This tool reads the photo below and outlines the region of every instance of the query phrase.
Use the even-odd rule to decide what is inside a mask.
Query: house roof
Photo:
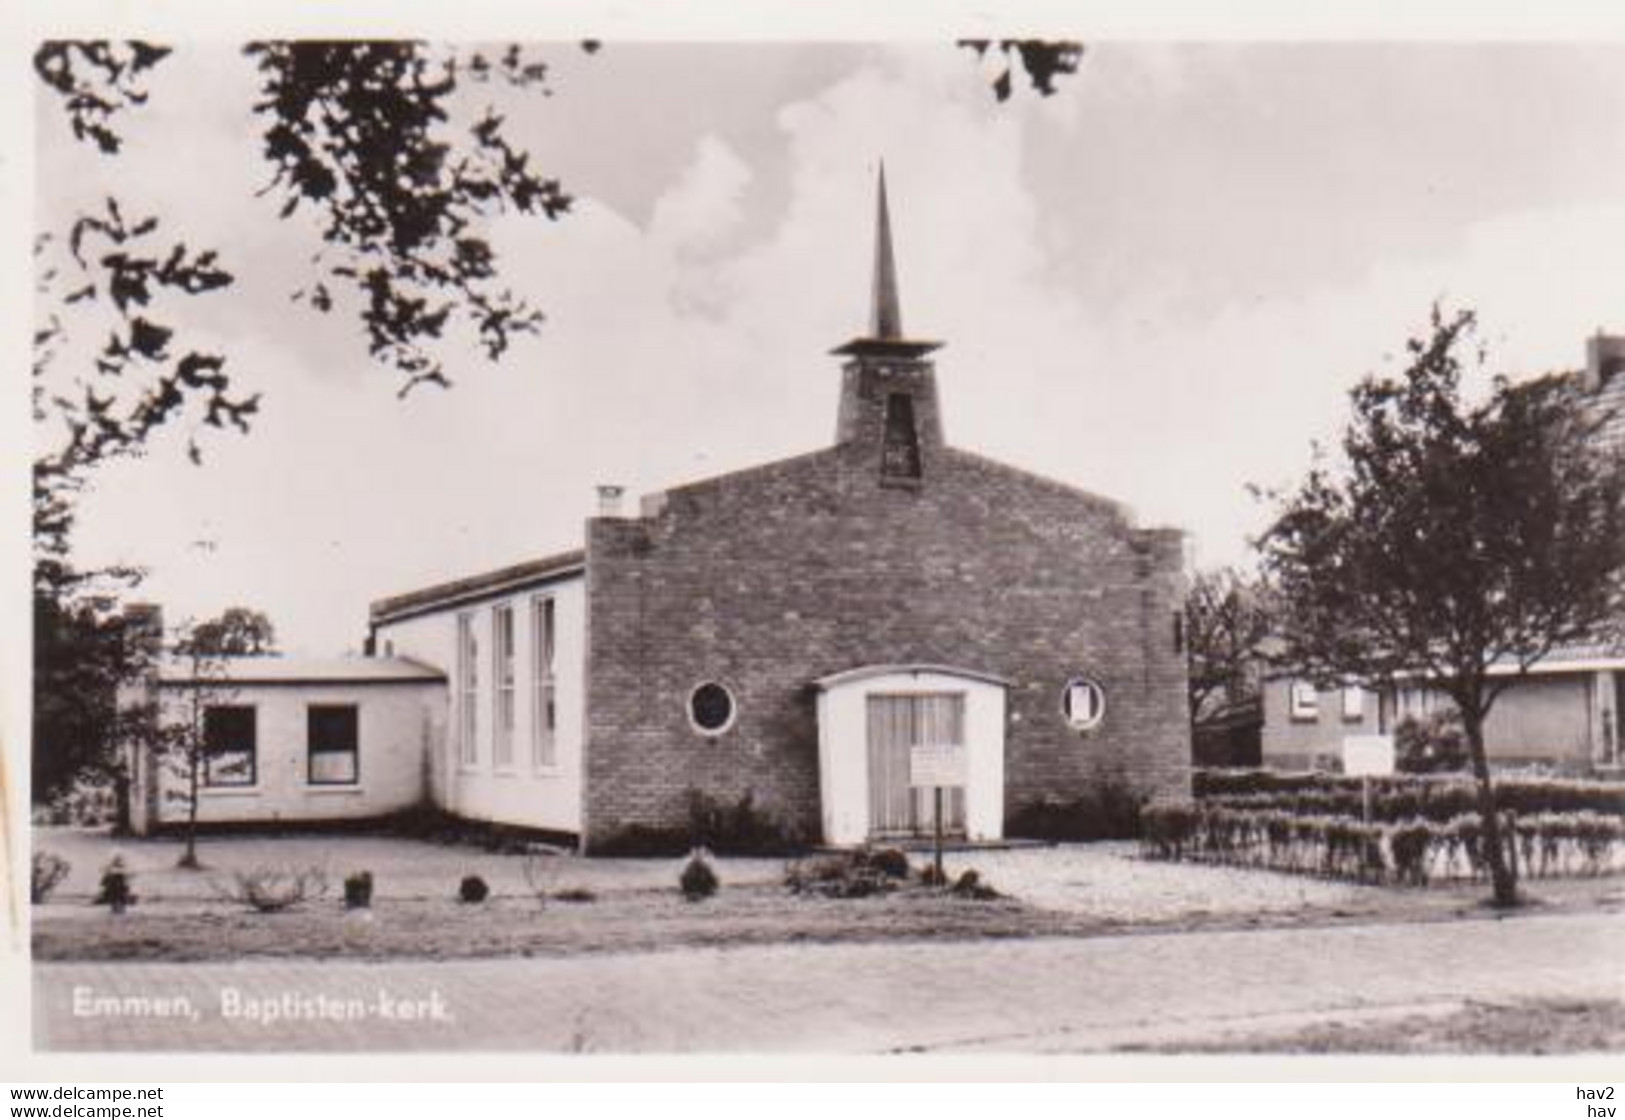
[[[165,659],[158,667],[159,684],[182,685],[196,683],[263,684],[274,685],[343,683],[348,684],[382,684],[444,681],[444,672],[408,658],[376,658],[356,657],[318,658],[258,656],[222,658],[201,672],[189,659]]]
[[[556,554],[407,592],[375,601],[370,605],[370,618],[374,625],[399,620],[449,606],[514,590],[523,587],[573,577],[585,570],[585,552],[579,549]]]
[[[1625,669],[1625,641],[1597,640],[1556,646],[1527,670],[1530,675],[1540,675]],[[1264,673],[1265,679],[1274,681],[1304,676],[1301,670],[1283,662],[1272,667]],[[1491,676],[1503,676],[1517,672],[1517,661],[1506,657],[1491,664],[1488,671]],[[1409,680],[1427,677],[1424,671],[1400,675],[1401,679]]]

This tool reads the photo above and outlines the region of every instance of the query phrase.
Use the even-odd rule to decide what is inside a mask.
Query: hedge
[[[1365,822],[1348,816],[1311,816],[1280,809],[1250,809],[1198,803],[1167,803],[1148,806],[1141,814],[1143,854],[1152,859],[1199,861],[1363,881],[1424,885],[1435,878],[1482,877],[1488,874],[1478,815],[1464,814],[1440,822],[1419,817],[1395,822]],[[1625,869],[1625,818],[1583,811],[1569,813],[1507,814],[1508,851],[1526,878],[1601,874]]]
[[[1362,781],[1358,778],[1322,773],[1281,774],[1264,771],[1196,771],[1192,790],[1203,805],[1258,811],[1285,811],[1295,815],[1362,817]],[[1414,818],[1440,823],[1479,811],[1476,783],[1468,777],[1411,775],[1371,779],[1372,820],[1393,823]],[[1499,778],[1494,783],[1497,807],[1524,817],[1545,814],[1589,813],[1625,819],[1625,782],[1548,778]]]

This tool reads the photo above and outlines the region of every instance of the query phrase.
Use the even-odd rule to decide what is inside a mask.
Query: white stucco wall
[[[867,702],[869,696],[929,693],[959,693],[965,696],[965,732],[967,752],[966,829],[968,840],[1001,840],[1004,825],[1005,743],[1005,689],[1000,685],[986,680],[935,671],[896,671],[862,676],[824,688],[818,693],[819,755],[823,840],[830,845],[863,844],[870,832]]]
[[[358,819],[382,816],[418,805],[424,791],[424,763],[445,706],[445,685],[433,681],[370,683],[342,682],[211,685],[205,703],[252,707],[255,712],[256,768],[252,786],[204,787],[199,789],[198,820],[203,823],[240,823]],[[312,785],[308,779],[308,708],[314,704],[356,706],[359,780],[355,785]],[[157,815],[160,822],[173,823],[185,820],[188,808],[182,796],[187,783],[184,774],[172,764],[158,767]],[[160,718],[169,723],[191,719],[191,694],[186,685],[160,687]]]
[[[411,658],[444,671],[448,682],[443,733],[432,747],[431,794],[436,804],[463,818],[578,834],[582,818],[583,725],[585,712],[585,580],[578,576],[461,606],[450,606],[376,627],[377,653]],[[530,636],[531,602],[541,595],[555,602],[555,765],[544,769],[533,766],[531,748],[535,716],[532,686],[533,651]],[[494,697],[491,653],[494,609],[509,604],[515,612],[515,688],[514,765],[500,770],[494,767]],[[463,766],[458,757],[459,698],[456,671],[457,615],[471,614],[479,651],[477,762]]]

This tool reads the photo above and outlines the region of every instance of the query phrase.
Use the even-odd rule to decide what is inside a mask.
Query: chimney
[[[601,484],[597,486],[598,506],[598,514],[602,517],[621,517],[621,500],[625,492],[625,486],[610,484]]]
[[[1588,390],[1595,391],[1607,384],[1614,376],[1625,370],[1625,336],[1605,334],[1600,330],[1586,342],[1586,359],[1585,385]]]

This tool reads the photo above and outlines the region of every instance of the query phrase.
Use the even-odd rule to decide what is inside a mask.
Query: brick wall
[[[1037,797],[1074,797],[1102,778],[1119,778],[1156,792],[1187,789],[1189,749],[1183,654],[1175,649],[1173,617],[1182,593],[1180,533],[1135,530],[1115,503],[945,446],[936,419],[934,375],[926,362],[855,363],[846,369],[837,447],[674,490],[645,503],[644,518],[596,518],[587,525],[588,667],[585,832],[589,848],[630,824],[682,825],[690,787],[730,801],[750,790],[758,804],[816,838],[819,804],[814,678],[863,665],[925,661],[995,674],[1010,679],[1006,813]],[[915,486],[881,482],[878,409],[889,390],[916,393],[924,477]],[[738,700],[737,720],[721,737],[705,738],[689,726],[686,700],[696,684],[713,679],[728,685]],[[1059,708],[1065,682],[1078,673],[1098,679],[1107,694],[1105,722],[1084,735],[1067,728]]]

